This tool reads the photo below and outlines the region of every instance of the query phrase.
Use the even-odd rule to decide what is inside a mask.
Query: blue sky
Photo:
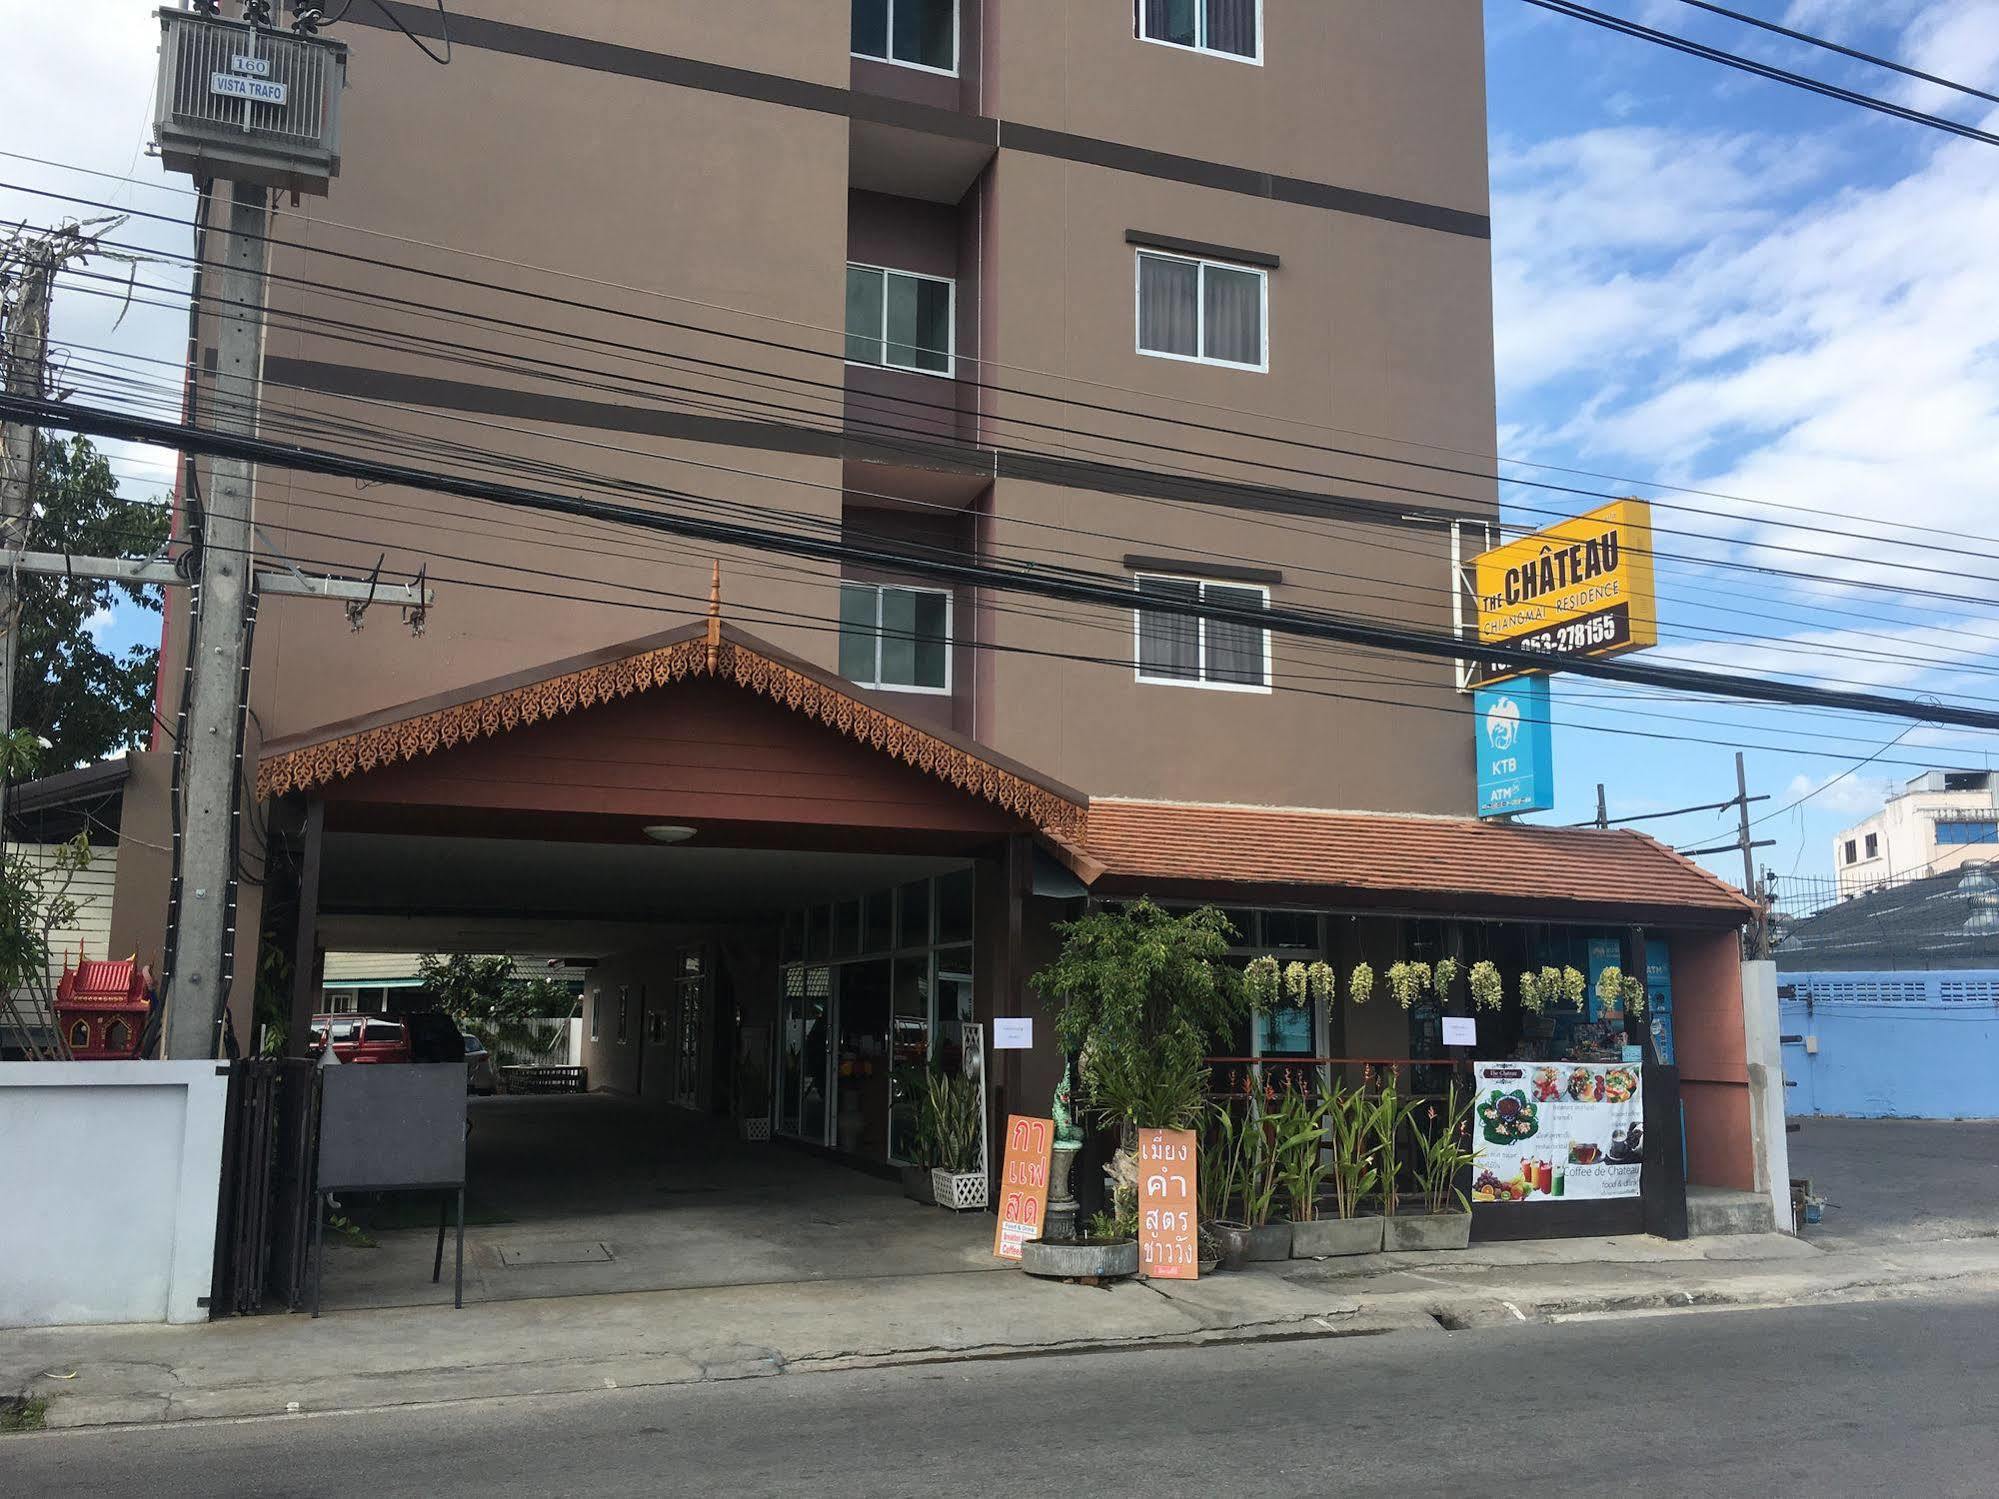
[[[1513,0],[1488,0],[1501,454],[1712,492],[1692,496],[1511,466],[1509,474],[1645,495],[1715,513],[1656,512],[1658,526],[1701,535],[1659,535],[1663,659],[1735,670],[1788,673],[1895,693],[1988,696],[1999,622],[1975,606],[1868,591],[1869,581],[1995,597],[1961,573],[1999,575],[1999,517],[1991,456],[1999,445],[1999,152],[1596,29]],[[1772,794],[1766,814],[1812,791],[1902,730],[1897,722],[1607,693],[1557,680],[1557,822],[1592,816],[1596,782],[1606,783],[1613,817],[1719,800],[1733,793],[1732,745],[1786,745],[1748,752],[1750,789]],[[1735,7],[1999,93],[1999,5],[1989,0],[1736,0]],[[1704,15],[1674,0],[1600,7],[1855,89],[1999,129],[1994,107]],[[1758,855],[1780,874],[1830,875],[1830,839],[1917,767],[1875,763],[1757,830],[1779,843]],[[1987,764],[1994,736],[1918,728],[1885,759]],[[1646,826],[1684,847],[1721,841],[1727,819],[1712,813]],[[1727,744],[1655,742],[1582,731],[1585,723],[1712,738]],[[1523,508],[1589,502],[1510,485],[1513,519],[1541,523]],[[1769,577],[1716,568],[1724,558],[1761,562],[1805,577]],[[1748,540],[1847,554],[1843,561],[1744,548]],[[1715,495],[1843,513],[1857,520],[1784,512]],[[1924,544],[1982,549],[1994,562],[1925,550]],[[1888,529],[1881,519],[1935,526],[1943,536]],[[1739,881],[1733,854],[1702,861]],[[1941,576],[1885,566],[1889,561],[1953,569]]]
[[[1660,526],[1700,534],[1660,536],[1665,659],[1735,671],[1782,672],[1896,693],[1988,696],[1999,618],[1972,605],[1915,601],[1864,586],[1884,582],[1999,598],[1972,574],[1999,575],[1999,563],[1911,548],[1911,541],[1999,554],[1993,454],[1999,450],[1999,152],[1667,52],[1512,0],[1488,0],[1501,455],[1622,478],[1616,483],[1509,464],[1506,473],[1698,507],[1713,514],[1658,513]],[[1733,793],[1733,746],[1750,746],[1751,789],[1772,794],[1765,813],[1813,791],[1902,730],[1895,722],[1668,699],[1558,683],[1557,822],[1589,817],[1600,780],[1616,816],[1716,800]],[[5,149],[165,183],[139,149],[147,133],[154,35],[143,0],[72,0],[16,9],[0,59]],[[1735,6],[1999,92],[1999,0],[1734,0]],[[1781,873],[1829,874],[1831,834],[1878,804],[1889,782],[1930,763],[1987,763],[1995,737],[1920,728],[1877,762],[1758,830],[1779,843],[1759,856]],[[1598,0],[1607,9],[1805,72],[1999,130],[1999,110],[1700,14],[1677,0]],[[136,305],[114,331],[115,302],[65,293],[56,309],[58,340],[173,359],[183,347],[185,312]],[[159,495],[170,471],[164,454],[118,448],[117,463],[135,497]],[[1531,525],[1594,501],[1510,485],[1511,518]],[[1728,835],[1711,814],[1646,826],[1685,847]],[[67,205],[0,188],[0,220],[52,220]],[[4,158],[0,180],[77,192],[77,176]],[[103,622],[108,643],[151,637],[157,617],[131,615]],[[119,237],[183,250],[185,236],[135,220]],[[156,209],[179,199],[98,181],[113,201]],[[1838,553],[1838,560],[1748,549],[1754,540]],[[1746,575],[1716,562],[1756,560],[1803,576]],[[1771,504],[1844,512],[1851,520],[1776,511]],[[1582,724],[1687,738],[1606,736]],[[1689,496],[1630,482],[1636,478],[1710,492]],[[1887,530],[1882,520],[1936,527],[1936,535]],[[1950,567],[1943,575],[1911,573],[1892,563]],[[1737,858],[1703,861],[1739,879]]]

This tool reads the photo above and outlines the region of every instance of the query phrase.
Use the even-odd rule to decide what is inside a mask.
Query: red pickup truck
[[[346,1014],[326,1014],[313,1017],[312,1025],[312,1049],[316,1054],[330,1044],[336,1058],[343,1064],[406,1063],[411,1062],[411,1049],[407,1029],[402,1023],[377,1017]]]

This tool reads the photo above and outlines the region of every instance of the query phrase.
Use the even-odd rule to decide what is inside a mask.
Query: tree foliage
[[[1065,1049],[1081,1053],[1085,1094],[1094,1110],[1105,1120],[1148,1127],[1184,1127],[1203,1106],[1206,1078],[1203,1059],[1247,1011],[1241,978],[1224,960],[1234,932],[1226,917],[1213,907],[1178,916],[1142,899],[1124,907],[1099,909],[1059,928],[1064,940],[1059,957],[1032,979],[1037,992],[1059,1003],[1055,1027]]]
[[[423,954],[419,960],[419,978],[428,997],[464,1030],[473,1033],[491,1050],[526,1051],[549,1048],[556,1040],[531,1022],[569,1015],[575,1001],[566,986],[548,977],[516,978],[514,959],[506,956],[449,955]]]
[[[43,1042],[36,1034],[37,1017],[53,1017],[49,980],[53,933],[75,924],[79,904],[70,891],[76,876],[88,867],[93,854],[86,834],[79,833],[71,842],[41,850],[32,845],[9,845],[0,849],[0,1033],[12,1029],[26,1055],[43,1056]],[[11,784],[33,776],[45,751],[31,730],[19,729],[0,737],[0,783]],[[62,1055],[67,1046],[58,1028],[51,1031],[54,1055]]]
[[[160,589],[32,573],[21,578],[21,634],[15,688],[14,722],[50,741],[43,763],[51,770],[66,769],[120,752],[143,740],[149,724],[158,659],[157,648],[136,645],[118,657],[99,646],[88,625],[123,599],[155,612],[161,608]],[[169,517],[165,506],[135,505],[121,498],[109,464],[87,439],[38,434],[29,543],[35,550],[110,556],[149,556],[159,551],[167,538]]]

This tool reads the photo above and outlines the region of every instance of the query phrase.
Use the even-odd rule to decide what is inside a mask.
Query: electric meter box
[[[347,48],[344,43],[252,26],[246,23],[164,8],[157,13],[161,26],[155,143],[168,170],[256,184],[300,194],[324,196],[339,170],[340,106],[346,80]]]

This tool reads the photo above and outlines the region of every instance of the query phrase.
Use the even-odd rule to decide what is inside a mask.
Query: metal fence
[[[1781,969],[1879,970],[1999,966],[1999,878],[1984,865],[1971,865],[1941,873],[1888,879],[1862,893],[1835,879],[1770,875],[1773,951]]]

